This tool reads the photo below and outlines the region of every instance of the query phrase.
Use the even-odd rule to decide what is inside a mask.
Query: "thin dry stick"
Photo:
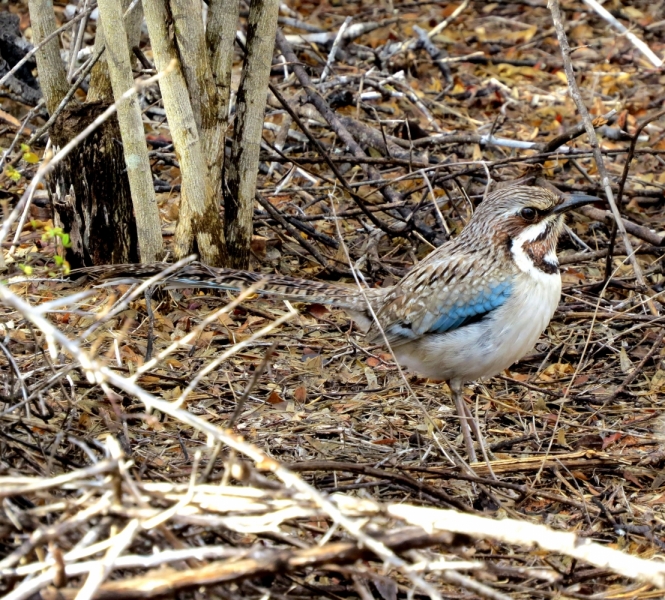
[[[248,338],[235,344],[225,352],[218,356],[205,367],[199,371],[189,384],[174,403],[175,406],[181,406],[185,401],[187,397],[196,387],[203,378],[220,364],[241,350],[267,334],[286,321],[297,315],[297,313],[286,300],[285,303],[291,310],[261,329]]]
[[[101,587],[95,597],[103,600],[113,599],[162,598],[188,589],[207,588],[216,584],[228,586],[234,582],[253,579],[270,574],[285,574],[319,566],[334,565],[335,571],[338,565],[353,564],[360,560],[373,558],[370,551],[350,541],[335,541],[316,546],[291,549],[268,548],[260,553],[255,553],[178,570],[158,568],[134,577],[108,582]],[[439,545],[449,545],[453,535],[429,536],[416,527],[392,532],[379,538],[388,546],[399,552]],[[483,563],[466,561],[448,561],[447,568],[479,568]],[[58,590],[58,597],[62,600],[75,600],[76,588],[63,587]],[[64,570],[68,576],[71,569],[67,564]],[[35,591],[45,586],[33,586]],[[486,596],[493,599],[497,596]]]
[[[107,513],[111,505],[111,498],[109,494],[105,494],[91,506],[85,508],[67,520],[35,530],[23,543],[0,562],[0,572],[12,567],[21,561],[22,558],[26,556],[39,544],[49,539],[57,539],[83,523],[88,523],[98,515]],[[116,471],[118,466],[117,460],[112,462],[115,464],[109,465],[108,472]],[[5,600],[10,597],[8,595],[4,597]]]
[[[105,474],[116,470],[118,466],[117,460],[105,459],[90,466],[49,478],[21,477],[4,477],[0,478],[0,498],[3,498],[15,495],[20,495],[58,488],[63,488],[69,483],[74,482],[80,479],[91,478],[101,474]],[[9,567],[5,559],[0,564],[0,569]]]
[[[364,532],[365,520],[350,518],[328,498],[298,476],[264,453],[257,447],[230,433],[222,430],[170,402],[159,399],[147,392],[134,382],[116,373],[110,368],[103,366],[80,347],[78,343],[70,339],[43,317],[38,308],[30,305],[14,294],[6,286],[0,285],[0,301],[18,311],[44,333],[46,343],[52,355],[57,356],[56,342],[72,356],[77,359],[89,382],[100,384],[105,392],[111,394],[110,384],[139,399],[150,410],[157,410],[208,435],[209,440],[217,440],[254,460],[259,468],[270,471],[286,485],[307,496],[336,523],[341,526],[361,544],[371,550],[389,566],[399,569],[410,579],[411,583],[435,600],[442,600],[440,593],[434,586],[415,573],[411,572],[409,563],[398,556],[383,543]]]
[[[178,562],[190,559],[203,560],[234,558],[241,557],[247,553],[242,549],[219,545],[213,546],[194,547],[174,550],[170,549],[164,550],[155,554],[143,555],[132,554],[119,557],[114,563],[114,568],[119,569],[162,567],[169,563]],[[93,560],[75,563],[71,562],[89,556],[96,548],[87,547],[70,551],[62,557],[66,560],[66,575],[75,576],[89,572],[99,561]],[[56,562],[52,557],[43,561],[25,564],[13,570],[11,575],[22,576],[31,575],[42,571],[53,566]]]
[[[29,213],[34,195],[34,191],[27,199],[24,205],[23,211],[16,229],[12,244],[7,253],[6,258],[12,257],[19,244],[21,234]],[[51,140],[49,137],[44,152],[44,156],[50,156],[51,152]]]
[[[654,355],[659,349],[665,337],[665,329],[661,329],[652,347],[639,363],[628,375],[612,394],[607,399],[603,404],[603,407],[615,399],[626,390],[626,389],[642,372],[645,365]]]
[[[21,213],[24,205],[32,196],[37,187],[48,173],[60,162],[79,144],[117,111],[117,103],[130,98],[137,94],[141,89],[152,84],[160,79],[173,68],[173,63],[164,70],[152,77],[142,81],[137,81],[135,86],[128,90],[95,119],[92,123],[70,141],[50,160],[45,160],[40,166],[28,187],[10,215],[4,219],[0,233],[0,242],[4,241],[11,225]]]
[[[365,156],[365,153],[343,124],[339,118],[330,108],[327,102],[317,91],[304,68],[297,58],[282,32],[278,29],[276,38],[278,47],[287,61],[291,64],[291,68],[303,87],[309,100],[328,123],[339,138],[350,150],[353,155],[357,157]],[[404,225],[396,229],[388,227],[368,211],[364,201],[351,194],[371,222],[391,235],[399,234],[404,236]],[[390,186],[384,186],[379,192],[390,202],[403,201],[403,197]],[[365,164],[363,168],[371,182],[383,179],[378,171],[372,166]],[[338,177],[343,186],[348,190],[349,185],[331,160],[328,164]],[[270,89],[281,102],[283,97],[273,85]],[[284,101],[284,107],[289,113],[292,109]],[[300,118],[295,118],[296,122],[300,122]],[[322,157],[328,154],[322,151]],[[319,149],[318,142],[314,144]]]
[[[629,172],[631,163],[635,153],[635,149],[639,136],[647,125],[654,121],[659,119],[665,115],[665,110],[661,110],[656,113],[649,116],[640,122],[637,126],[633,135],[624,164],[624,169],[619,184],[618,194],[617,195],[619,203],[621,202],[625,185]]]
[[[463,575],[455,570],[449,570],[447,569],[442,572],[442,577],[449,582],[489,600],[511,600],[513,597],[502,593],[480,582]]]
[[[198,326],[194,328],[185,336],[174,341],[157,356],[138,367],[131,379],[136,380],[138,377],[151,369],[173,352],[176,348],[184,346],[200,335],[205,327],[216,320],[222,315],[231,312],[243,301],[261,288],[262,283],[260,281],[240,292],[238,296],[222,308],[207,315]],[[175,270],[171,268],[171,273]]]
[[[85,582],[77,594],[76,600],[92,600],[99,588],[106,579],[113,569],[115,561],[130,544],[141,527],[141,522],[137,519],[132,519],[118,536],[115,543],[107,550],[105,555],[101,560],[97,561],[95,566],[90,570]]]
[[[341,27],[334,41],[325,66],[318,83],[323,83],[328,76],[332,69],[337,51],[346,30],[352,21],[352,17],[347,17]]]
[[[9,78],[15,73],[45,44],[82,19],[88,17],[98,5],[94,3],[88,9],[78,15],[68,22],[49,34],[28,52],[6,73],[0,79],[0,86],[4,85]]]
[[[326,269],[333,273],[337,273],[345,275],[348,274],[341,270],[333,264],[330,263],[313,244],[308,241],[301,235],[297,231],[275,207],[259,193],[255,193],[255,197],[257,201],[266,211],[274,219],[282,226],[293,239],[297,242],[314,258]]]
[[[575,76],[570,55],[571,51],[564,28],[560,5],[558,0],[548,0],[548,6],[551,12],[561,50],[562,57],[570,94],[573,99],[582,118],[588,138],[592,146],[594,159],[601,177],[601,182],[617,226],[618,230],[621,235],[638,283],[644,290],[646,286],[646,281],[638,262],[614,197],[609,176],[603,160],[595,130],[591,118],[582,98]],[[652,313],[657,316],[658,312],[653,302],[649,301],[648,305]]]
[[[174,273],[195,259],[195,255],[192,255],[170,265],[155,275],[143,281],[139,286],[123,295],[109,311],[104,314],[102,318],[94,323],[80,334],[80,339],[85,339],[103,324],[127,308],[132,301],[149,289],[159,283],[161,279],[166,279],[170,274]],[[151,364],[150,360],[142,365]]]
[[[450,16],[440,23],[427,33],[428,37],[432,38],[437,35],[447,27],[451,23],[467,8],[469,4],[469,0],[464,0],[453,12]]]
[[[268,365],[272,355],[278,344],[277,339],[267,350],[261,363],[255,370],[250,381],[249,381],[243,394],[238,401],[235,409],[227,425],[228,428],[233,428],[241,413],[245,403],[254,387],[255,387],[264,371]]]
[[[602,300],[610,280],[608,277],[605,283],[599,294],[595,307],[592,319],[582,352],[572,377],[570,381],[575,381],[581,369],[594,331],[594,327],[600,306]],[[552,434],[545,454],[545,458],[549,457],[556,435],[566,401],[570,392],[570,385],[564,391],[563,397],[556,416],[556,420],[552,428]],[[535,479],[538,481],[547,461],[543,460],[538,471]]]
[[[421,527],[430,533],[445,531],[465,534],[477,539],[492,539],[512,544],[535,545],[543,549],[573,557],[600,568],[608,569],[618,574],[652,584],[660,588],[665,588],[665,563],[657,560],[645,560],[580,537],[572,532],[555,531],[543,525],[526,522],[518,522],[512,519],[490,519],[486,517],[459,513],[456,511],[422,507],[405,504],[392,504],[386,507],[386,512],[411,524]]]
[[[73,47],[70,41],[70,47],[69,66],[67,76],[68,82],[72,83],[75,77],[77,59],[83,41],[83,37],[88,24],[88,19],[86,18],[83,22],[79,23],[76,34],[73,36],[74,40]],[[76,9],[85,12],[87,6],[87,0],[84,0]]]
[[[604,7],[596,0],[582,0],[611,25],[615,28],[631,42],[651,63],[654,67],[659,68],[663,66],[663,62],[649,47],[646,43],[631,32],[620,22]]]

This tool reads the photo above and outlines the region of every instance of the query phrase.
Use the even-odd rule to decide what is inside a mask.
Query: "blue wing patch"
[[[506,302],[509,297],[512,290],[512,282],[508,280],[497,284],[482,292],[474,298],[465,302],[459,302],[435,321],[429,329],[428,333],[442,333],[453,330],[480,319]]]

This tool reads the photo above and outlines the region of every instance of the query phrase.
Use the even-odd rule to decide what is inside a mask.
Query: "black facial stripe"
[[[525,247],[525,251],[527,255],[531,260],[536,268],[547,274],[555,274],[559,272],[559,268],[558,263],[553,263],[548,261],[543,257],[539,258],[535,255],[530,247]]]
[[[541,242],[545,240],[550,234],[553,224],[553,222],[549,221],[546,225],[545,229],[532,241],[535,242]]]

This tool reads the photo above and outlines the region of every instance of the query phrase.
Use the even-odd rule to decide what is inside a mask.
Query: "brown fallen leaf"
[[[609,446],[615,443],[622,438],[622,434],[620,432],[616,432],[616,433],[610,435],[604,438],[603,440],[601,449],[604,450]]]
[[[321,304],[312,304],[308,306],[308,313],[317,318],[322,318],[330,312],[328,308]]]
[[[307,391],[305,387],[303,386],[299,386],[295,388],[294,393],[294,397],[295,401],[299,403],[303,403],[306,401],[307,395]]]
[[[373,439],[372,444],[379,445],[393,445],[399,442],[400,441],[394,438],[383,438],[381,439],[374,440]]]
[[[16,128],[21,128],[21,122],[16,118],[10,114],[0,109],[0,120],[4,121]]]
[[[265,401],[273,405],[278,404],[284,402],[283,398],[281,397],[277,391],[273,390]]]

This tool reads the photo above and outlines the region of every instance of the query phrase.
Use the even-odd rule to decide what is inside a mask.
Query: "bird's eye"
[[[520,211],[520,215],[525,221],[530,222],[534,221],[536,219],[537,215],[537,214],[536,210],[530,207],[525,207]]]

